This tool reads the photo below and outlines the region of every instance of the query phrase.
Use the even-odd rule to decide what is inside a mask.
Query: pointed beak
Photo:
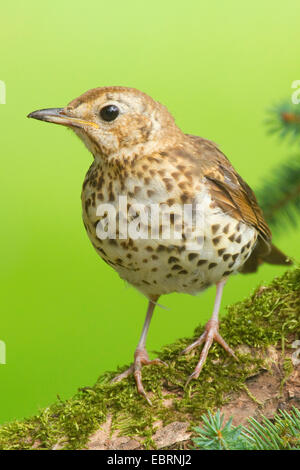
[[[73,116],[68,115],[68,110],[64,108],[51,108],[45,109],[35,111],[27,115],[27,117],[39,120],[62,125],[69,127],[77,127],[82,128],[86,126],[91,126],[96,128],[100,128],[96,123],[88,121],[83,120],[79,118],[71,117]]]

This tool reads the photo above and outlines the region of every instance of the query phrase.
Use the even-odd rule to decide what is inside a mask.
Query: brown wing
[[[256,228],[260,235],[269,244],[271,240],[271,232],[264,218],[255,196],[253,192],[246,182],[240,177],[224,154],[220,151],[214,143],[198,137],[190,136],[199,149],[199,156],[203,173],[209,184],[212,197],[216,204],[225,211],[229,213],[234,217]]]
[[[194,136],[187,136],[192,140],[196,152],[198,151],[199,159],[199,163],[204,176],[209,184],[210,192],[213,200],[223,211],[228,213],[238,220],[254,227],[258,232],[258,240],[255,248],[250,257],[241,269],[244,273],[256,271],[258,266],[264,261],[274,264],[291,264],[285,255],[272,245],[271,241],[272,235],[267,223],[259,206],[256,198],[253,192],[246,182],[240,177],[224,154],[218,149],[217,145],[210,141]]]

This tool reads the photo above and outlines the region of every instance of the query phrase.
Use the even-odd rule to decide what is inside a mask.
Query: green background
[[[184,131],[206,137],[218,143],[240,173],[252,187],[258,187],[275,166],[293,152],[274,137],[267,137],[263,122],[269,106],[291,95],[291,83],[299,77],[299,1],[194,1],[154,0],[150,2],[134,1],[58,1],[44,2],[29,0],[2,3],[0,40],[1,54],[0,78],[7,85],[7,104],[0,106],[1,140],[1,297],[0,339],[7,344],[7,365],[0,365],[0,422],[29,416],[56,399],[57,393],[63,398],[71,396],[79,387],[93,384],[102,372],[130,362],[139,336],[146,308],[146,300],[132,288],[127,288],[115,272],[102,262],[90,244],[82,224],[80,194],[83,179],[92,158],[76,136],[61,127],[26,119],[28,112],[47,107],[61,107],[83,92],[96,86],[119,85],[137,87],[167,105]],[[214,288],[197,297],[173,294],[160,300],[169,310],[157,309],[150,329],[148,350],[155,350],[183,335],[191,335],[195,326],[208,318],[212,309]],[[242,299],[259,283],[282,273],[283,268],[263,266],[256,275],[232,277],[225,290],[223,305]],[[283,228],[281,235],[274,238],[283,251],[299,260],[300,250],[297,232]]]

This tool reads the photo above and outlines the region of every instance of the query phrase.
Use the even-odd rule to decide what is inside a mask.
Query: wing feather
[[[224,211],[229,213],[238,220],[254,227],[258,232],[263,241],[265,246],[271,248],[271,239],[272,237],[270,228],[265,220],[254,193],[249,186],[238,174],[224,154],[218,148],[216,144],[198,137],[190,136],[199,152],[199,158],[202,172],[208,183],[212,198],[217,205]]]

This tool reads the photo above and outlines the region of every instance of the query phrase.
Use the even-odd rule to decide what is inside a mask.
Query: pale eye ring
[[[110,122],[114,120],[118,117],[119,113],[120,112],[118,107],[115,105],[111,104],[111,105],[104,106],[100,111],[100,115],[101,119],[107,122]]]

